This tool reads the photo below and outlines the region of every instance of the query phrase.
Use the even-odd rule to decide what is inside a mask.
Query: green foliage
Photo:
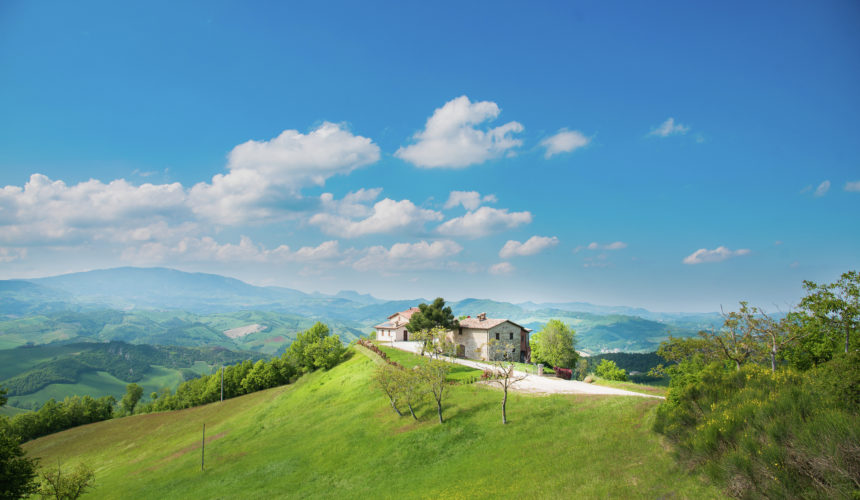
[[[574,370],[576,380],[583,381],[587,375],[589,371],[589,358],[581,357],[577,359],[576,366]]]
[[[681,377],[673,377],[666,402],[658,410],[654,428],[677,444],[682,460],[692,464],[703,464],[707,473],[733,496],[779,498],[850,498],[860,480],[860,457],[856,445],[860,440],[860,424],[857,389],[860,385],[860,354],[852,353],[840,360],[803,373],[788,368],[773,373],[768,368],[753,364],[743,365],[739,371],[733,366],[715,362]]]
[[[532,357],[533,362],[542,362],[554,367],[570,368],[574,364],[578,357],[575,347],[576,342],[575,331],[559,320],[554,319],[546,323],[542,330],[531,336],[530,340]]]
[[[418,306],[419,310],[412,315],[409,322],[406,326],[407,330],[411,333],[416,333],[422,331],[429,331],[437,327],[447,331],[455,329],[459,326],[459,322],[454,316],[450,306],[445,306],[444,298],[438,297],[430,304],[423,303]]]
[[[604,358],[595,368],[595,374],[599,377],[609,380],[622,381],[627,381],[628,377],[626,371],[623,369],[618,367],[615,362]]]
[[[308,330],[299,334],[295,340],[286,351],[286,355],[295,366],[304,371],[311,371],[318,368],[329,369],[334,366],[341,360],[345,350],[338,336],[331,335],[327,325],[317,322]]]
[[[113,417],[116,399],[109,395],[95,400],[90,396],[72,396],[58,402],[52,399],[46,402],[38,411],[23,413],[16,415],[10,420],[10,424],[15,433],[25,441],[73,427],[109,419]]]
[[[418,367],[417,371],[417,377],[421,384],[426,388],[426,392],[432,397],[436,404],[438,417],[440,424],[444,423],[443,416],[443,403],[450,387],[447,377],[450,370],[450,364],[437,359],[432,359],[427,363]]]
[[[51,468],[42,471],[40,475],[41,483],[38,492],[43,498],[47,498],[59,500],[76,500],[88,490],[94,486],[95,476],[94,470],[84,463],[80,463],[70,472],[64,472],[58,463],[56,471]]]
[[[125,414],[130,415],[134,413],[134,410],[137,404],[140,400],[143,394],[143,388],[135,383],[127,385],[126,393],[120,401],[120,405]]]
[[[20,445],[20,438],[9,423],[7,418],[0,416],[0,499],[15,499],[25,497],[34,492],[36,488],[35,480],[36,476],[37,461],[26,456]],[[5,400],[0,397],[0,406],[5,405]],[[4,391],[0,390],[0,395]]]

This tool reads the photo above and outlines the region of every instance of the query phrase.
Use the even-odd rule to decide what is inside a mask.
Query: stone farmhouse
[[[512,350],[512,359],[527,363],[530,359],[529,335],[531,331],[507,319],[487,318],[486,312],[473,317],[469,316],[459,321],[459,329],[447,332],[447,340],[451,342],[456,346],[456,356],[486,361],[490,359],[490,349],[491,341],[498,341],[499,345],[504,345]],[[416,306],[405,311],[399,312],[389,316],[386,322],[376,326],[376,338],[383,341],[396,342],[409,340],[408,332],[406,326],[413,314],[419,310]]]

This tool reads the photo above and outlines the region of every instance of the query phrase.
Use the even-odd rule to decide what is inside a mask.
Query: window
[[[509,336],[509,340],[513,340],[513,333],[510,333]]]
[[[500,340],[500,334],[497,332],[495,335],[495,339],[498,340]]]

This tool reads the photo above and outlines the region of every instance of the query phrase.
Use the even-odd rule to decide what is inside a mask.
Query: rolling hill
[[[499,391],[476,384],[453,387],[445,407],[446,424],[435,423],[433,407],[419,407],[420,422],[393,414],[386,398],[371,383],[374,361],[359,353],[328,372],[316,372],[302,377],[297,383],[183,411],[134,416],[83,426],[25,443],[25,450],[48,465],[60,461],[68,467],[83,461],[95,468],[97,485],[91,496],[101,498],[332,498],[487,498],[514,497],[719,498],[720,492],[678,467],[650,427],[657,401],[642,398],[514,395],[508,403],[510,424],[500,424]],[[201,471],[201,430],[206,425],[205,470]]]

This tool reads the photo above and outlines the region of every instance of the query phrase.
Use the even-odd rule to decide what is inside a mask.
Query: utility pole
[[[205,451],[205,422],[203,425],[203,434],[201,450],[201,471],[204,471]]]
[[[223,402],[224,396],[224,367],[222,364],[221,375],[221,402]]]

